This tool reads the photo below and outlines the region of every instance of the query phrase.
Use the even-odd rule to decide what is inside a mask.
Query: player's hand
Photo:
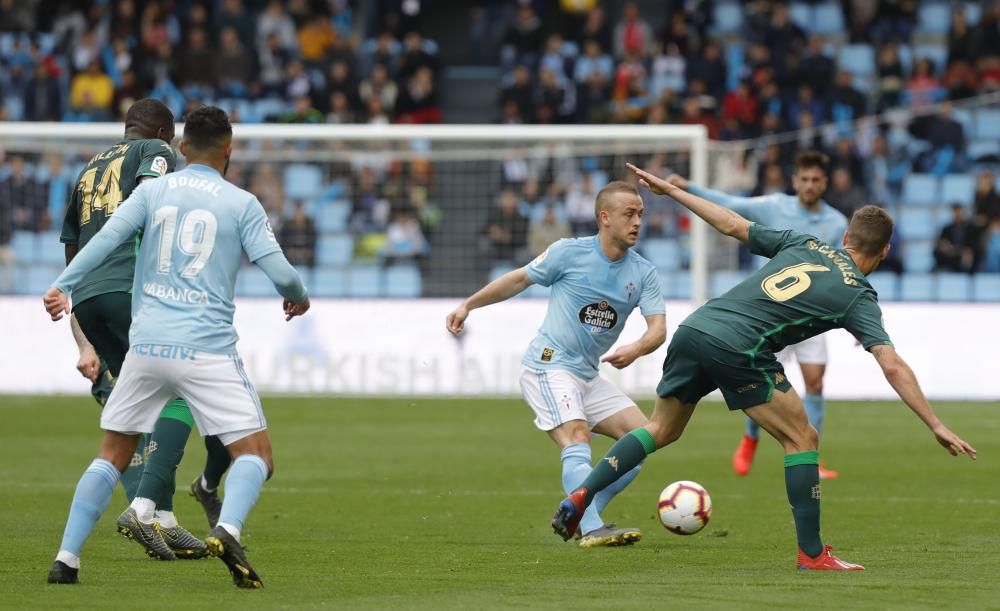
[[[638,176],[640,185],[654,193],[661,195],[665,194],[669,195],[672,190],[677,188],[672,184],[665,180],[643,170],[630,163],[626,163],[626,167]]]
[[[285,320],[288,321],[297,316],[302,316],[310,309],[311,305],[310,301],[307,297],[304,301],[299,303],[286,299],[283,301],[283,309],[285,316]]]
[[[449,332],[456,336],[460,335],[464,330],[464,324],[469,314],[468,309],[463,305],[457,308],[448,315],[446,321],[446,326]]]
[[[689,180],[677,174],[672,174],[666,179],[668,183],[685,190],[687,190],[689,185]]]
[[[53,321],[58,321],[65,315],[70,313],[69,299],[66,295],[54,287],[50,287],[46,292],[43,298],[43,302],[46,310]]]
[[[943,425],[940,425],[932,429],[937,441],[953,456],[961,454],[968,455],[971,459],[976,460],[977,456],[977,452],[974,448]]]
[[[92,346],[87,346],[81,350],[79,359],[76,367],[79,372],[92,383],[96,382],[100,369],[100,359]]]
[[[636,360],[640,356],[639,351],[635,344],[628,344],[618,348],[613,352],[603,357],[600,362],[606,362],[618,369],[622,369],[626,367]]]

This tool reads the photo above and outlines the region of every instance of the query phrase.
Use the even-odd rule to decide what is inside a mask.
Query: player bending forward
[[[655,267],[631,249],[637,242],[643,214],[643,203],[637,188],[616,180],[597,193],[595,210],[599,234],[589,237],[559,240],[527,266],[504,275],[471,296],[447,317],[447,329],[458,336],[471,310],[511,298],[534,283],[551,287],[551,298],[544,323],[523,358],[520,384],[524,398],[535,413],[535,425],[549,435],[561,451],[563,488],[568,493],[576,489],[591,471],[590,430],[617,439],[648,422],[643,413],[621,390],[598,374],[599,359],[621,369],[661,346],[665,340],[665,307]],[[606,488],[569,532],[572,537],[580,523],[581,547],[629,545],[641,539],[641,532],[634,528],[619,528],[603,522],[600,513],[638,474],[641,461],[632,465],[615,484]],[[646,320],[647,330],[638,341],[622,346],[601,359],[618,338],[630,313],[638,306]]]
[[[109,502],[116,483],[132,457],[139,434],[151,432],[164,402],[178,395],[187,401],[202,435],[217,435],[234,459],[226,480],[226,491],[218,523],[204,540],[211,554],[222,558],[238,587],[259,588],[263,584],[250,565],[239,542],[241,528],[262,487],[273,471],[270,442],[260,402],[235,348],[237,337],[232,321],[234,285],[243,252],[267,274],[283,297],[286,321],[310,309],[306,289],[278,246],[258,199],[223,179],[232,150],[232,129],[227,115],[219,108],[205,107],[189,114],[180,148],[189,163],[185,170],[140,185],[46,292],[44,306],[55,321],[70,311],[67,294],[116,247],[142,229],[145,235],[139,251],[134,281],[129,353],[100,421],[105,433],[100,453],[79,479],[58,555],[49,572],[49,583],[76,583],[82,546]]]
[[[839,560],[820,539],[820,487],[818,473],[818,435],[807,419],[801,401],[787,381],[774,354],[790,344],[834,328],[846,328],[875,357],[892,387],[950,454],[976,456],[976,450],[944,426],[926,400],[911,369],[895,351],[882,326],[876,294],[865,278],[887,255],[894,222],[885,210],[869,205],[854,213],[843,239],[844,249],[835,249],[812,236],[789,230],[780,231],[749,221],[738,214],[687,192],[629,164],[641,184],[655,193],[669,195],[720,232],[749,244],[752,252],[772,259],[764,267],[718,299],[711,300],[684,320],[671,341],[657,390],[658,398],[650,423],[621,438],[583,483],[561,503],[551,522],[556,533],[568,540],[593,498],[656,450],[679,439],[700,399],[718,387],[731,410],[741,409],[783,445],[786,489],[796,527],[799,569],[862,570],[862,566]]]
[[[797,154],[795,160],[796,170],[792,178],[795,195],[780,193],[751,198],[736,197],[697,185],[678,175],[670,176],[667,181],[693,194],[730,209],[751,221],[777,229],[788,229],[818,237],[822,242],[836,246],[842,239],[847,227],[847,220],[843,214],[824,201],[821,197],[827,188],[829,159],[826,155],[816,151],[804,151]],[[781,363],[788,363],[794,354],[802,373],[805,386],[803,401],[808,420],[822,437],[825,408],[823,393],[823,382],[827,361],[827,345],[825,336],[821,334],[788,346],[775,356]],[[751,467],[759,439],[760,428],[751,418],[746,418],[746,431],[732,458],[733,469],[740,476],[747,475]],[[826,468],[821,464],[819,468],[820,479],[832,479],[838,476],[837,472]]]

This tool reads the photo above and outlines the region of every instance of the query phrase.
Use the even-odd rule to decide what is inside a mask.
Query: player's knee
[[[805,380],[806,393],[817,395],[822,395],[823,391],[823,380],[822,376],[811,376]]]
[[[813,426],[807,423],[805,427],[798,431],[794,441],[797,451],[809,451],[818,449],[819,437],[817,431]]]
[[[681,436],[683,429],[676,427],[668,427],[654,421],[651,421],[647,428],[656,443],[658,449],[678,440]]]

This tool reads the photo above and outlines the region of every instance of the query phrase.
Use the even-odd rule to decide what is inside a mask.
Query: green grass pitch
[[[794,531],[785,496],[779,447],[765,439],[750,477],[738,479],[729,468],[730,455],[742,429],[742,418],[711,402],[699,407],[684,438],[651,457],[637,481],[606,511],[606,519],[643,528],[644,538],[635,548],[581,549],[552,535],[547,520],[562,496],[557,449],[533,428],[528,408],[516,400],[265,399],[278,468],[249,520],[245,541],[266,588],[261,591],[236,591],[218,559],[156,563],[115,533],[113,521],[125,504],[120,488],[85,549],[80,587],[46,585],[46,571],[57,549],[75,482],[94,454],[99,439],[97,406],[88,398],[0,398],[0,608],[168,608],[239,609],[266,608],[424,609],[549,608],[553,609],[746,608],[1000,609],[1000,488],[997,465],[1000,452],[1000,414],[997,404],[939,403],[936,407],[946,423],[980,450],[980,461],[949,457],[901,403],[836,403],[829,405],[822,457],[842,478],[823,484],[823,536],[846,559],[867,565],[864,573],[800,573],[794,569]],[[715,506],[711,522],[703,532],[686,538],[667,533],[655,519],[656,498],[663,486],[679,478],[698,481],[709,489]],[[204,453],[200,439],[192,438],[178,476],[177,515],[197,535],[207,530],[203,515],[182,489],[199,472]],[[609,446],[598,440],[595,459]]]

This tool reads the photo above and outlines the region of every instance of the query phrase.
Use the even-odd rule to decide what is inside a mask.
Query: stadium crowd
[[[1000,207],[993,170],[1000,161],[1000,110],[967,108],[964,101],[1000,91],[1000,2],[945,3],[910,0],[784,2],[772,0],[659,3],[586,0],[551,2],[480,1],[470,7],[468,58],[500,66],[501,79],[495,121],[508,124],[591,123],[702,124],[714,138],[746,148],[740,163],[726,167],[724,189],[752,195],[788,190],[793,154],[805,148],[824,150],[831,158],[829,202],[847,215],[865,202],[876,202],[911,218],[900,223],[900,253],[920,249],[919,264],[897,256],[892,269],[938,270],[1000,272]],[[359,3],[346,0],[111,1],[86,3],[4,0],[0,18],[0,118],[10,120],[117,121],[132,100],[149,95],[164,100],[179,118],[206,101],[222,105],[237,121],[303,123],[435,123],[444,121],[438,92],[445,84],[437,43],[420,34],[420,3],[381,1],[373,19],[360,19]],[[347,260],[424,261],[448,207],[435,205],[434,163],[407,160],[381,169],[331,166],[320,169],[321,189],[298,195],[287,190],[290,168],[266,163],[233,165],[232,180],[259,195],[295,262],[304,265],[344,262],[317,245],[333,232],[350,233]],[[583,157],[572,172],[525,173],[517,160],[504,163],[502,187],[481,228],[480,250],[498,262],[520,263],[557,237],[590,231],[590,202],[610,168]],[[42,231],[58,228],[74,165],[57,155],[25,160],[11,154],[0,170],[0,257],[17,230]],[[684,238],[688,217],[650,196],[647,237]],[[683,153],[649,158],[652,169],[685,171]],[[349,201],[348,209],[330,213],[321,201]],[[933,201],[913,204],[930,189]],[[858,120],[880,112],[881,121]]]

